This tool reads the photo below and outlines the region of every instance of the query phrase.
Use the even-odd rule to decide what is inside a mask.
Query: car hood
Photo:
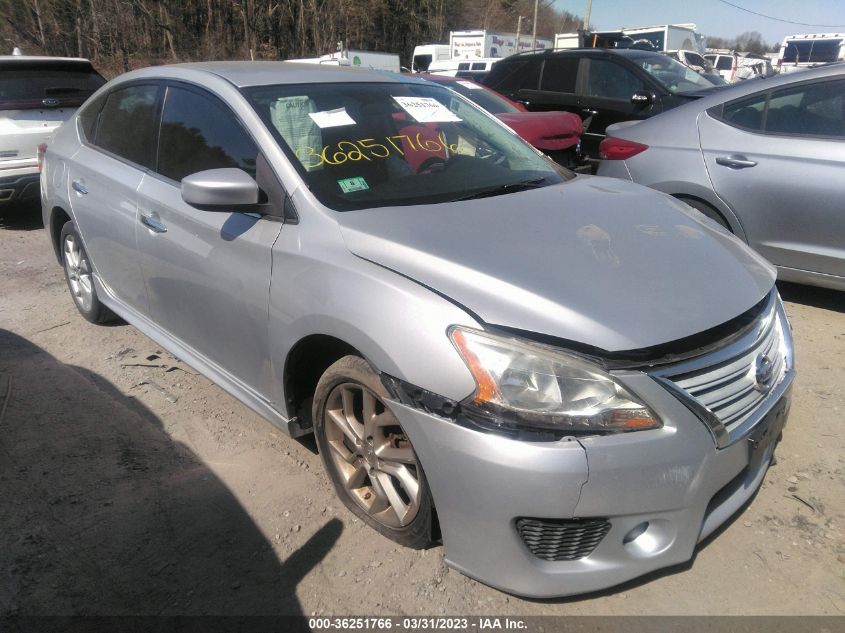
[[[543,150],[560,150],[569,148],[577,144],[583,131],[583,123],[577,115],[567,112],[515,112],[513,113],[502,113],[495,115],[523,138],[537,148]]]
[[[636,350],[680,339],[726,322],[751,308],[771,290],[775,279],[774,268],[731,235],[685,205],[664,194],[621,180],[581,176],[563,184],[488,198],[427,206],[386,207],[338,214],[342,236],[351,253],[411,278],[460,304],[484,322],[579,342],[612,352]]]

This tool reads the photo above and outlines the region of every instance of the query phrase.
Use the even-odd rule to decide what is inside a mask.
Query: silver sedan
[[[420,80],[369,71],[264,62],[199,64],[135,70],[107,84],[59,131],[48,151],[41,178],[44,219],[76,305],[84,318],[98,323],[120,316],[293,436],[314,433],[329,478],[348,509],[381,534],[411,547],[426,547],[442,538],[448,564],[491,585],[529,596],[556,596],[596,590],[692,558],[696,545],[748,501],[760,486],[786,419],[794,373],[790,332],[774,283],[774,269],[746,246],[667,195],[617,180],[575,175],[549,161],[506,126],[451,90]]]
[[[731,231],[777,266],[779,279],[845,290],[845,88],[845,65],[836,64],[804,72],[745,82],[642,122],[628,122],[609,127],[598,175],[619,177],[657,189],[682,199]]]

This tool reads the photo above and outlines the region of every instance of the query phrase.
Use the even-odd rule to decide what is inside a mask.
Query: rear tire
[[[64,224],[60,234],[59,244],[66,281],[74,303],[82,316],[91,323],[102,324],[116,319],[115,314],[99,301],[96,291],[91,264],[75,226],[71,220]]]
[[[418,549],[431,545],[433,505],[425,475],[413,449],[399,422],[384,402],[389,396],[379,377],[362,357],[350,355],[342,358],[329,367],[320,379],[315,391],[313,407],[314,432],[323,463],[338,495],[348,509],[378,532],[397,543]]]

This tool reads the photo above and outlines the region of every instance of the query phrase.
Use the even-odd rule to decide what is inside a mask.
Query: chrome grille
[[[610,523],[605,519],[575,519],[567,520],[531,518],[523,517],[516,520],[517,530],[524,543],[536,557],[549,561],[571,561],[586,557],[595,549],[610,529]]]
[[[737,341],[706,356],[660,371],[655,374],[677,396],[684,396],[694,403],[693,409],[715,419],[732,441],[756,422],[758,411],[765,401],[777,388],[787,374],[791,360],[791,346],[783,337],[787,326],[774,294],[754,327]],[[765,363],[764,356],[770,363],[771,377],[761,382],[761,365]]]

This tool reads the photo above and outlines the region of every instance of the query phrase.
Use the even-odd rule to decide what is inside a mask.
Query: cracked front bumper
[[[662,429],[554,442],[524,442],[466,428],[451,421],[396,402],[389,403],[413,444],[428,479],[442,531],[446,562],[461,572],[484,583],[518,595],[541,598],[579,594],[604,589],[661,568],[689,561],[697,543],[737,511],[758,490],[770,462],[774,441],[764,446],[765,455],[753,455],[745,438],[718,450],[708,429],[696,416],[648,375],[626,377],[626,382],[663,418]],[[521,516],[544,519],[605,518],[611,528],[590,554],[577,560],[549,561],[534,556],[520,537],[515,523]],[[779,403],[778,433],[788,412],[790,394],[787,388]]]

